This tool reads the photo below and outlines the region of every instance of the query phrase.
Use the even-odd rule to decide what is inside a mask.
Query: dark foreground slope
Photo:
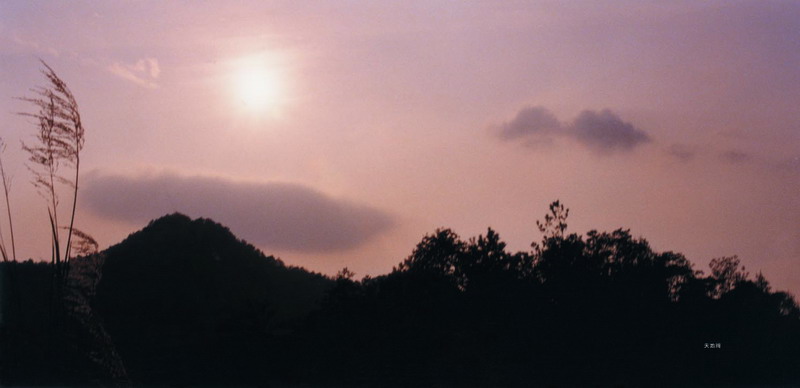
[[[256,381],[268,376],[259,363],[281,354],[271,351],[274,336],[284,336],[311,311],[316,309],[333,282],[322,275],[286,265],[234,236],[227,228],[207,219],[192,219],[180,214],[172,214],[153,221],[147,227],[97,255],[74,259],[64,299],[56,304],[52,303],[53,277],[48,263],[0,263],[1,291],[0,385],[18,385],[171,384],[226,383],[232,381]]]
[[[551,229],[532,252],[509,253],[495,231],[464,241],[449,229],[441,229],[423,239],[410,256],[388,275],[358,281],[340,277],[323,310],[311,319],[309,344],[320,344],[311,365],[318,365],[320,381],[334,380],[346,384],[393,382],[399,385],[500,386],[782,386],[800,383],[800,310],[790,294],[774,291],[760,274],[752,279],[734,256],[712,260],[711,275],[705,276],[680,254],[653,251],[645,240],[634,238],[625,230],[600,233],[592,230],[586,237]]]
[[[151,222],[147,227],[107,250],[103,275],[97,289],[96,310],[103,318],[132,379],[145,382],[186,382],[230,379],[253,367],[272,333],[285,331],[297,320],[316,308],[331,281],[321,275],[311,273],[299,268],[288,267],[275,258],[264,256],[259,250],[235,237],[227,228],[207,219],[192,220],[180,214],[173,214]]]
[[[76,260],[61,310],[48,305],[49,264],[2,264],[2,384],[85,385],[130,383],[134,385],[351,386],[792,386],[800,383],[800,309],[790,294],[773,290],[763,275],[749,276],[735,256],[713,259],[707,276],[678,253],[653,251],[645,239],[633,237],[627,230],[565,234],[566,211],[555,202],[541,227],[544,237],[527,252],[510,252],[495,231],[465,241],[448,228],[426,236],[390,274],[357,280],[346,270],[333,280],[284,264],[237,239],[225,228],[207,219],[192,220],[179,214],[162,217],[102,254]]]

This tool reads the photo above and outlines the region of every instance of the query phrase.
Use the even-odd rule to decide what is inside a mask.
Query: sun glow
[[[279,115],[281,106],[285,101],[285,90],[284,80],[279,67],[262,58],[247,58],[239,62],[232,71],[233,78],[232,80],[234,96],[234,100],[239,107],[251,114],[266,115],[276,119]]]
[[[262,69],[251,69],[242,72],[238,75],[237,84],[238,92],[242,103],[253,109],[262,110],[272,106],[276,101],[279,95],[278,81],[275,76]]]

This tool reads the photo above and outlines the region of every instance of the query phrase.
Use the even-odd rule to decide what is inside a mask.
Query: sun
[[[275,73],[267,68],[256,66],[252,66],[238,71],[236,77],[236,91],[239,102],[249,110],[260,112],[274,111],[279,103],[280,93],[281,95],[280,81]]]
[[[295,78],[291,58],[286,54],[276,51],[261,51],[233,58],[227,60],[220,78],[228,92],[226,97],[229,105],[238,117],[249,122],[264,124],[267,121],[282,121],[287,111],[295,100],[291,97]]]

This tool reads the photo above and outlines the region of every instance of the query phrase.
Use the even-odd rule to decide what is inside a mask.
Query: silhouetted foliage
[[[548,383],[593,384],[599,383],[645,384],[649,382],[672,385],[687,383],[787,383],[800,381],[800,374],[792,367],[800,361],[800,320],[796,303],[787,293],[772,293],[765,278],[749,281],[735,257],[712,260],[710,277],[703,277],[681,253],[653,251],[645,239],[634,238],[628,230],[620,229],[610,232],[589,231],[586,236],[566,233],[568,209],[554,201],[544,221],[537,223],[544,239],[533,245],[533,252],[508,253],[499,235],[490,228],[485,235],[463,241],[450,229],[440,229],[422,239],[410,256],[388,275],[357,281],[338,282],[323,310],[312,319],[311,333],[331,342],[317,361],[327,367],[319,373],[319,382],[338,377],[340,382],[391,381],[401,384],[524,385]]]
[[[31,89],[35,96],[18,98],[31,104],[36,111],[19,114],[33,119],[36,130],[34,143],[22,142],[22,148],[28,155],[28,168],[33,174],[32,183],[45,200],[49,222],[51,258],[49,267],[30,267],[27,263],[18,267],[9,191],[10,183],[0,159],[0,168],[11,246],[10,262],[3,232],[0,227],[0,252],[3,258],[3,298],[13,301],[13,309],[6,308],[3,312],[2,338],[7,346],[2,358],[16,362],[40,351],[35,382],[73,382],[72,368],[86,372],[104,369],[117,381],[125,380],[125,372],[111,342],[89,304],[94,293],[95,279],[99,279],[103,256],[97,254],[98,244],[90,235],[76,228],[74,222],[76,212],[81,151],[85,141],[84,130],[76,99],[66,84],[48,64],[41,60],[43,74],[47,80],[47,85]],[[73,194],[69,222],[63,226],[59,221],[60,192],[62,184]],[[37,278],[44,273],[51,278],[49,284],[41,284],[36,280],[21,286],[21,282],[33,279],[21,279],[16,272],[20,269]],[[32,339],[34,335],[44,339],[45,350],[38,349],[33,352],[25,348],[25,339]],[[66,178],[60,174],[63,167],[72,167],[73,178]],[[39,295],[42,290],[47,290],[47,301],[29,297]],[[74,258],[79,269],[78,273],[70,273],[70,265]],[[62,245],[61,230],[66,231],[66,244]],[[47,313],[42,315],[39,307],[45,305]],[[0,154],[6,145],[0,138]],[[43,330],[40,322],[47,322],[48,330]],[[2,376],[16,376],[16,370]],[[31,284],[36,284],[40,289],[29,289]],[[31,321],[30,311],[38,312]],[[9,307],[5,301],[2,307]]]
[[[103,321],[134,384],[170,384],[473,386],[604,385],[641,386],[792,384],[800,383],[800,308],[789,294],[773,291],[761,273],[751,281],[736,256],[711,260],[711,274],[703,277],[681,253],[654,251],[645,239],[635,237],[627,230],[567,234],[566,207],[554,202],[550,219],[540,223],[543,237],[530,252],[511,253],[495,230],[464,241],[451,229],[438,229],[425,237],[390,274],[356,280],[355,273],[344,267],[333,279],[286,266],[234,237],[227,229],[211,221],[175,214],[159,219],[102,254],[106,259],[93,308]],[[3,379],[37,383],[35,361],[45,348],[33,318],[47,308],[31,302],[24,318],[32,323],[13,342],[24,349],[20,359],[4,359]],[[20,263],[28,285],[47,280],[48,264]],[[103,381],[94,362],[75,362],[73,378]],[[96,336],[84,346],[91,350],[106,337]],[[35,291],[25,297],[35,301]]]
[[[2,183],[4,202],[6,208],[5,217],[8,224],[10,241],[11,246],[10,255],[7,248],[2,228],[0,228],[0,253],[3,262],[8,262],[10,257],[11,261],[16,261],[16,248],[11,207],[9,195],[10,187],[10,179],[6,174],[2,159],[2,155],[6,149],[6,144],[2,137],[0,137],[0,183]]]
[[[51,228],[52,248],[52,262],[56,267],[56,277],[63,282],[68,275],[69,262],[73,255],[71,251],[80,174],[80,157],[85,141],[85,132],[76,99],[68,86],[47,63],[41,61],[43,68],[42,73],[48,81],[46,86],[33,88],[34,97],[22,97],[21,100],[28,102],[38,110],[33,113],[20,113],[34,119],[37,128],[34,145],[23,143],[22,149],[29,154],[29,168],[34,175],[32,182],[46,201]],[[63,227],[59,222],[59,196],[58,184],[66,185],[72,193],[72,203],[69,224]],[[67,178],[59,173],[64,166],[72,167],[73,177]],[[63,255],[59,229],[66,230],[66,242]]]
[[[709,265],[711,270],[711,274],[715,282],[715,286],[711,296],[718,297],[731,291],[741,283],[746,281],[749,275],[745,270],[744,266],[740,268],[740,261],[737,256],[732,256],[728,257],[721,257],[712,259]]]

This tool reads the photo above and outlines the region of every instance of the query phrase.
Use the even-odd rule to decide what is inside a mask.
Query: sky
[[[332,275],[345,266],[360,276],[384,274],[408,255],[424,235],[446,226],[466,239],[494,228],[515,252],[542,238],[535,225],[556,198],[571,208],[568,232],[627,230],[648,240],[655,250],[682,252],[702,271],[713,257],[737,255],[752,274],[761,271],[775,288],[800,294],[800,5],[792,1],[590,1],[488,2],[424,1],[385,2],[139,1],[13,1],[0,1],[0,134],[8,145],[2,157],[10,183],[19,258],[49,258],[47,209],[31,185],[21,142],[32,142],[36,126],[18,113],[33,108],[15,97],[31,96],[30,88],[45,85],[40,58],[52,67],[76,95],[86,132],[75,225],[94,236],[103,248],[115,244],[159,216],[176,211],[219,221],[240,237],[289,264]],[[64,192],[60,212],[66,217],[71,196]]]

